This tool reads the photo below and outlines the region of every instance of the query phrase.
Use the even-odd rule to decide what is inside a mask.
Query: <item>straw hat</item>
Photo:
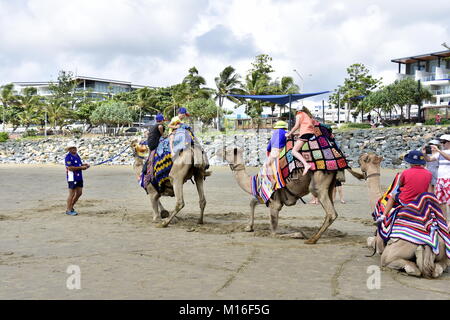
[[[273,128],[276,129],[286,129],[288,128],[288,124],[284,121],[277,121],[274,126]]]
[[[70,148],[78,148],[78,145],[74,142],[76,141],[71,141],[67,143],[65,150],[68,151],[69,151]]]

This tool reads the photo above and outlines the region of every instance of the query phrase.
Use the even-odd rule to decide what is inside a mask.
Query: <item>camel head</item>
[[[379,156],[374,153],[364,153],[359,156],[358,162],[360,166],[361,171],[366,174],[370,171],[371,172],[379,172],[381,164],[383,157]]]
[[[227,148],[226,147],[216,152],[216,156],[222,159],[230,164],[234,164],[234,165],[243,163],[243,153],[242,149],[236,148],[237,147],[231,148],[233,147]]]
[[[131,147],[133,151],[133,155],[135,158],[139,158],[144,159],[148,157],[149,151],[148,147],[145,145],[141,144],[139,140],[135,139],[130,144]]]

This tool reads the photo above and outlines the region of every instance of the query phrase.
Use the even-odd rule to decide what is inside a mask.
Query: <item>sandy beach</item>
[[[84,193],[76,208],[80,215],[75,217],[64,215],[67,192],[64,167],[56,165],[0,165],[0,299],[450,299],[450,274],[446,273],[439,279],[429,280],[410,277],[394,271],[381,271],[380,289],[368,289],[369,267],[379,265],[379,256],[365,257],[373,252],[366,247],[366,238],[374,233],[365,183],[348,176],[344,189],[346,204],[336,203],[338,218],[316,245],[306,245],[302,239],[280,239],[269,236],[268,211],[265,206],[257,206],[255,232],[247,234],[244,229],[248,217],[250,196],[240,190],[228,167],[216,167],[206,182],[206,196],[205,225],[197,226],[198,202],[195,186],[188,181],[185,185],[186,207],[179,213],[179,219],[165,229],[158,228],[151,221],[150,203],[143,189],[139,187],[130,166],[99,166],[86,170]],[[283,232],[303,231],[308,236],[323,223],[324,212],[320,206],[300,203],[293,207],[285,207],[280,214],[279,230]],[[81,273],[81,290],[69,290],[66,285],[69,275],[66,271],[69,265],[79,266]],[[387,187],[397,170],[382,170],[382,184]],[[163,205],[170,210],[174,207],[174,198],[162,198]]]

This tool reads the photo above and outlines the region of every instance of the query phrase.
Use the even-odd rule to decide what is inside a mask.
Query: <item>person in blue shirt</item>
[[[287,123],[283,121],[279,121],[275,124],[270,141],[267,147],[268,165],[270,166],[273,162],[273,161],[279,157],[281,150],[285,147],[286,143],[286,135],[288,127]]]
[[[78,215],[74,208],[75,204],[82,195],[83,181],[82,171],[87,169],[91,166],[88,164],[83,164],[81,159],[77,152],[77,145],[73,142],[71,142],[67,145],[66,150],[68,152],[65,158],[66,174],[69,190],[69,194],[67,200],[67,205],[66,214],[73,216]]]

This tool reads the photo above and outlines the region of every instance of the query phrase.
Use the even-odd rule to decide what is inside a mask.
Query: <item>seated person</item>
[[[271,139],[267,147],[267,154],[268,158],[267,165],[270,167],[273,162],[279,157],[281,150],[285,147],[286,143],[286,129],[288,129],[288,124],[283,121],[278,121],[274,126],[274,130],[273,130]]]
[[[304,167],[303,174],[304,176],[312,166],[304,159],[305,158],[301,155],[300,151],[305,143],[309,140],[315,135],[314,122],[313,117],[309,110],[305,106],[304,108],[299,109],[296,115],[296,121],[294,127],[287,133],[287,137],[296,136],[297,138],[294,144],[292,151],[292,155],[296,158],[301,161]]]
[[[165,129],[163,123],[165,120],[163,115],[161,114],[157,114],[155,118],[156,122],[156,124],[151,126],[148,131],[147,141],[147,145],[149,149],[150,152],[157,149],[157,148],[159,144],[160,138],[164,136],[164,131]]]
[[[184,123],[183,121],[186,117],[190,116],[186,109],[187,108],[181,107],[178,112],[178,116],[172,118],[171,121],[168,126],[169,128],[169,140],[172,157],[174,157],[173,145],[174,139],[174,132]]]
[[[391,197],[388,201],[383,215],[377,219],[377,222],[383,221],[384,217],[387,216],[395,204],[399,204],[403,206],[413,201],[421,194],[427,192],[432,192],[431,185],[432,173],[424,167],[426,163],[423,153],[414,149],[405,156],[404,160],[410,164],[410,168],[403,171],[400,177],[400,185],[399,192]]]

